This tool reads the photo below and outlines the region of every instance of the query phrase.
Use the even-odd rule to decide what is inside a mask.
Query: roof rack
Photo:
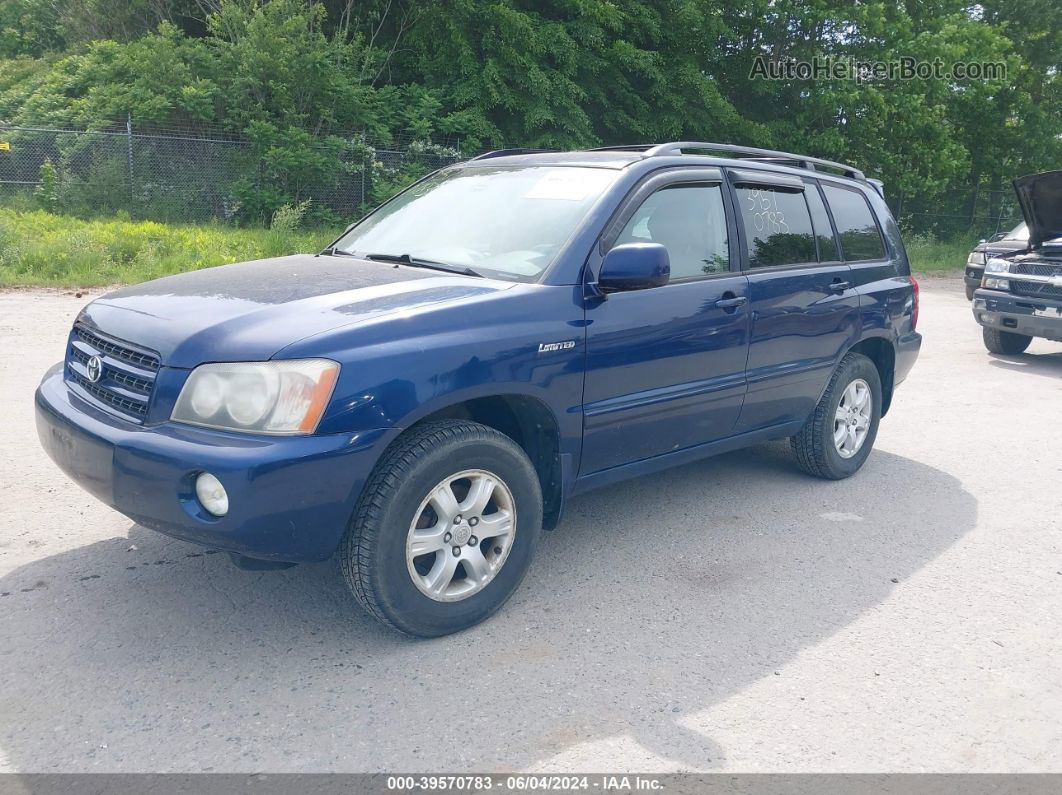
[[[532,148],[509,148],[490,151],[471,158],[472,161],[489,159],[514,155],[520,155],[541,153],[554,152],[559,151],[554,149]]]
[[[725,152],[743,156],[747,159],[771,163],[786,164],[793,164],[797,167],[812,170],[822,167],[840,170],[844,176],[861,180],[865,179],[863,172],[852,166],[828,160],[780,151],[720,143],[689,141],[680,141],[657,144],[645,144],[602,147],[592,151],[624,151],[643,152],[645,157],[680,155],[686,150],[705,150]]]
[[[594,148],[588,151],[628,151],[643,152],[653,148],[657,144],[634,144],[630,145],[615,145]]]

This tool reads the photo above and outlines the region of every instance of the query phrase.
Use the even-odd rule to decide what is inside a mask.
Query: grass
[[[0,286],[36,286],[85,287],[140,282],[179,272],[241,261],[319,250],[334,238],[336,230],[293,230],[233,227],[222,224],[178,225],[120,219],[86,220],[44,212],[0,208]]]
[[[970,252],[978,244],[975,237],[963,237],[950,240],[941,240],[925,235],[911,235],[905,237],[904,242],[913,272],[924,273],[962,270]]]
[[[0,208],[0,287],[25,286],[84,287],[140,282],[179,272],[235,262],[320,250],[335,236],[335,229],[301,230],[232,227],[224,224],[179,225],[122,219],[86,220],[35,210]],[[963,238],[945,241],[922,235],[910,235],[905,241],[913,271],[922,273],[961,270],[976,240]]]

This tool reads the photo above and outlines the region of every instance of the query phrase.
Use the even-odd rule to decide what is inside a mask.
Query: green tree
[[[305,200],[322,180],[362,179],[370,198],[417,176],[439,159],[424,153],[385,166],[365,143],[461,139],[467,152],[483,146],[515,145],[563,148],[680,139],[704,139],[768,146],[853,162],[885,181],[892,205],[940,234],[964,228],[977,214],[995,213],[1013,175],[1055,166],[1062,157],[1062,6],[1055,0],[927,0],[916,2],[821,0],[293,0],[133,0],[118,7],[104,0],[6,0],[0,7],[0,66],[0,120],[31,125],[101,127],[131,116],[138,127],[220,130],[254,140],[261,167],[243,173],[238,186],[242,215],[267,218],[278,208]],[[990,79],[750,80],[756,58],[809,60],[816,57],[842,61],[999,61],[1007,75]],[[988,186],[994,206],[978,204],[976,189]]]
[[[60,191],[58,171],[50,159],[46,159],[41,165],[39,173],[39,183],[34,191],[35,197],[42,208],[50,212],[58,211],[60,203]]]

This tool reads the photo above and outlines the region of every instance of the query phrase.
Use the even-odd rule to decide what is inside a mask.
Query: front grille
[[[1038,282],[1015,280],[1011,280],[1011,291],[1019,295],[1051,298],[1062,298],[1062,287]]]
[[[1021,280],[1020,275],[1049,276],[1062,276],[1062,265],[1053,264],[1035,261],[1018,261],[1011,264],[1010,273],[1016,277],[1011,280],[1011,291],[1018,295],[1049,298],[1062,298],[1062,287],[1041,282]]]
[[[1043,276],[1062,275],[1062,265],[1055,265],[1039,262],[1013,262],[1011,265],[1011,273]]]
[[[124,398],[75,373],[72,379],[87,392],[98,400],[122,411],[142,419],[146,414],[147,408],[146,403],[141,403],[128,398]]]
[[[112,369],[107,372],[111,379],[117,383],[145,396],[150,395],[154,384],[152,380],[135,376],[117,369]],[[76,361],[87,367],[91,355],[76,347],[71,347],[71,357]]]
[[[119,343],[107,340],[79,326],[75,326],[75,335],[82,341],[93,348],[99,353],[106,353],[118,359],[152,371],[157,371],[160,365],[158,357],[151,354],[144,353]]]
[[[142,422],[146,417],[160,362],[157,355],[118,340],[104,337],[81,326],[75,326],[71,335],[67,359],[68,378],[92,400],[128,419]],[[101,363],[99,377],[94,381],[90,376],[89,361],[98,356]]]

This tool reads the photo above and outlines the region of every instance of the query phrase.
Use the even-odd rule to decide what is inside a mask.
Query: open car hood
[[[1062,170],[1058,170],[1020,177],[1013,182],[1023,214],[1029,228],[1029,249],[1035,249],[1045,242],[1062,236]]]

